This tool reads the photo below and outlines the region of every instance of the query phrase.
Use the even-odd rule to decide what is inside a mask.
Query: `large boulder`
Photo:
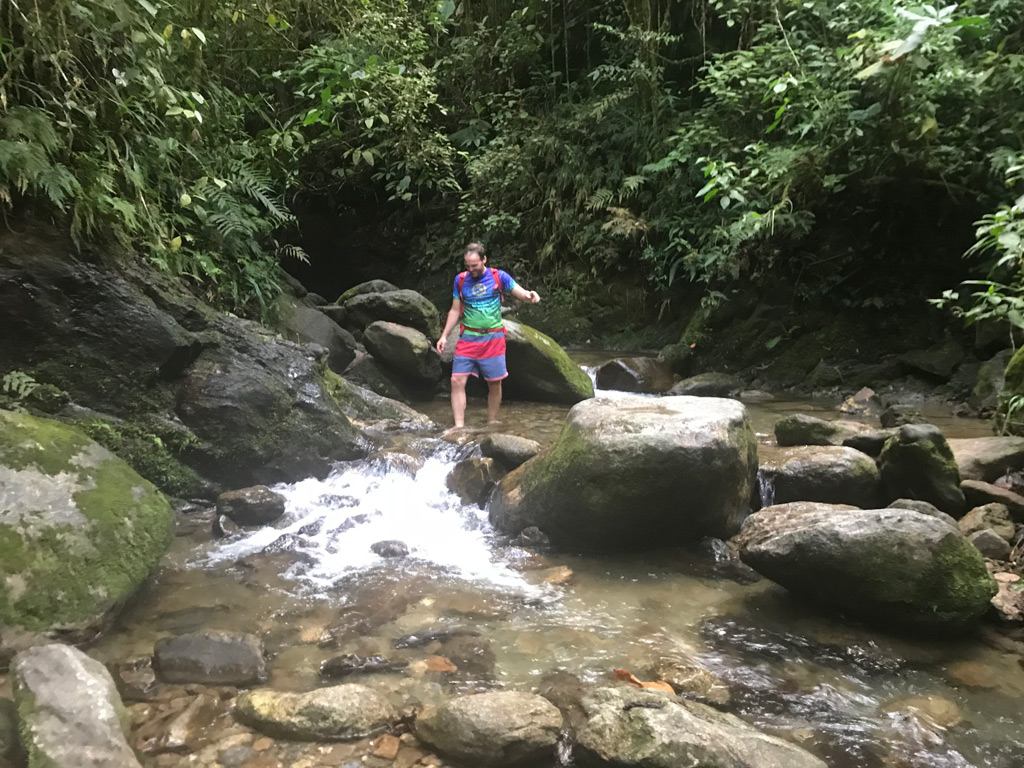
[[[729,374],[714,372],[706,372],[682,380],[674,385],[668,390],[667,395],[674,396],[727,397],[732,398],[738,397],[745,386],[743,381],[736,377]]]
[[[418,330],[391,322],[376,321],[366,327],[364,333],[364,342],[368,350],[379,363],[417,388],[431,390],[441,377],[441,368],[440,357],[430,340]]]
[[[630,357],[614,359],[600,366],[597,371],[596,382],[600,389],[652,394],[664,392],[673,385],[672,369],[666,364],[653,357]]]
[[[927,501],[946,513],[957,517],[965,512],[965,500],[960,485],[961,479],[954,456],[946,439],[936,426],[924,424],[908,424],[901,427],[896,435],[886,442],[878,461],[884,487],[889,499],[908,498]]]
[[[553,339],[526,325],[506,319],[504,323],[506,331],[507,348],[506,357],[509,376],[504,383],[504,392],[509,398],[516,399],[573,404],[594,396],[593,385],[589,377],[565,352]]]
[[[336,304],[343,305],[350,299],[359,295],[374,293],[385,293],[399,290],[398,287],[387,281],[380,279],[374,279],[356,285],[348,289],[337,299]]]
[[[742,560],[761,574],[800,595],[883,626],[893,625],[926,632],[963,630],[975,623],[985,612],[997,588],[980,554],[960,533],[941,519],[909,510],[882,509],[861,511],[819,510],[794,514],[780,507],[749,516],[738,540]]]
[[[915,350],[899,355],[899,361],[913,372],[920,372],[944,381],[949,380],[959,364],[963,361],[965,354],[963,347],[955,340],[949,339],[924,350]]]
[[[953,438],[948,441],[961,477],[965,480],[977,480],[991,483],[1007,473],[1024,469],[1024,437],[1010,436],[992,436],[976,438]]]
[[[140,764],[125,739],[129,719],[118,695],[113,679],[101,663],[66,645],[53,644],[33,647],[18,654],[12,663],[12,679],[22,738],[29,760],[29,768],[139,768]]]
[[[385,321],[414,328],[432,340],[439,338],[441,329],[438,310],[429,300],[415,291],[400,289],[384,292],[358,294],[347,299],[343,304],[352,322],[363,328],[377,321]]]
[[[695,702],[685,702],[667,693],[624,687],[598,689],[582,697],[581,704],[586,721],[577,734],[576,764],[584,768],[678,768],[684,766],[713,766],[717,768],[826,768],[825,763],[799,747],[776,737],[762,733],[736,717]]]
[[[345,380],[360,387],[367,389],[383,397],[403,402],[408,402],[406,396],[391,375],[387,374],[372,356],[366,353],[359,353],[354,360],[345,370],[342,375]]]
[[[382,732],[398,720],[399,716],[393,705],[372,689],[358,684],[345,684],[317,689],[306,693],[289,693],[265,689],[257,689],[243,694],[236,702],[236,716],[243,722],[269,735],[279,738],[318,741],[339,741],[360,739]]]
[[[385,397],[351,382],[328,371],[325,380],[328,391],[343,413],[353,425],[368,432],[403,430],[419,430],[432,428],[434,424],[428,417],[400,401]]]
[[[566,425],[552,450],[524,464],[503,480],[490,507],[490,521],[499,529],[513,535],[532,525],[542,529],[558,547],[596,549],[668,545],[709,536],[724,537],[734,533],[748,510],[757,461],[756,439],[743,405],[734,400],[684,397],[652,399],[635,396],[611,399],[599,398],[585,401],[571,408]]]
[[[300,343],[315,343],[328,350],[327,363],[334,372],[341,373],[355,359],[359,346],[351,333],[339,325],[325,313],[289,298],[284,298],[278,302],[279,312],[278,327],[285,338]]]
[[[556,707],[544,698],[535,694],[506,691],[464,696],[425,710],[416,720],[416,736],[445,755],[469,766],[518,766],[526,764],[553,764],[555,748],[562,726],[562,715]]]
[[[263,525],[274,522],[284,514],[286,506],[286,500],[284,496],[271,490],[266,486],[261,485],[222,493],[217,497],[217,515],[225,515],[238,525]]]
[[[125,463],[80,432],[54,421],[0,410],[0,667],[14,651],[56,636],[76,642],[86,640],[102,628],[112,613],[143,583],[172,541],[173,511],[164,497]]]
[[[481,453],[486,457],[494,459],[500,463],[506,470],[513,470],[538,454],[542,448],[539,443],[530,439],[509,434],[493,433],[485,436],[481,441],[480,445]]]
[[[797,501],[810,501],[853,505],[867,508],[877,506],[881,499],[880,473],[874,461],[867,455],[852,448],[837,446],[795,446],[774,450],[762,463],[760,469],[762,492],[764,505]]]
[[[831,421],[822,419],[805,414],[792,414],[778,420],[773,427],[778,445],[783,447],[809,445],[832,446],[842,446],[848,438],[876,432],[875,428],[861,422],[839,420]]]

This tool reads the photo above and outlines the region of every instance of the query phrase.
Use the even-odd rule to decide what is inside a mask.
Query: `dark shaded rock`
[[[912,371],[923,373],[941,380],[949,380],[957,366],[961,363],[965,355],[964,350],[960,344],[953,340],[948,340],[925,350],[917,350],[905,353],[899,356],[899,361]]]
[[[464,637],[479,637],[480,633],[472,629],[460,627],[452,628],[428,628],[392,640],[392,646],[397,649],[410,648],[419,648],[424,647],[434,642],[447,642],[453,638]]]
[[[496,484],[505,476],[505,470],[492,459],[474,457],[459,462],[451,471],[446,478],[446,484],[449,490],[456,494],[464,504],[476,504],[482,507],[489,497]]]
[[[958,527],[958,523],[956,519],[940,510],[936,507],[928,502],[914,499],[898,499],[886,505],[892,509],[903,509],[917,512],[941,519],[948,524],[954,527]]]
[[[735,532],[747,511],[756,470],[756,440],[744,407],[737,401],[714,398],[667,397],[655,399],[629,396],[612,399],[598,398],[580,403],[571,410],[564,428],[552,451],[521,466],[504,479],[490,505],[490,521],[501,531],[514,535],[533,525],[548,534],[557,547],[600,549],[669,545],[698,540],[706,535],[727,536]]]
[[[992,530],[988,528],[976,531],[968,536],[967,540],[976,547],[983,556],[993,560],[1004,561],[1009,560],[1011,549],[1007,541]]]
[[[247,526],[268,524],[274,522],[284,514],[286,501],[284,496],[271,490],[266,486],[259,485],[220,494],[217,500],[217,510],[219,515],[226,516],[239,525]]]
[[[207,693],[202,693],[191,698],[172,702],[172,710],[154,720],[150,720],[132,734],[133,743],[138,751],[151,755],[170,753],[196,752],[212,742],[233,724],[229,714],[229,704],[218,697]]]
[[[1024,497],[1004,487],[976,480],[964,480],[961,485],[968,507],[973,508],[992,503],[998,503],[1005,506],[1014,520],[1019,523],[1024,523]]]
[[[887,441],[878,461],[884,487],[889,498],[909,498],[927,501],[948,514],[958,517],[965,511],[964,493],[960,490],[960,476],[954,456],[946,439],[938,428],[932,425],[903,425],[895,437]]]
[[[486,457],[494,459],[500,463],[506,470],[510,471],[518,467],[539,453],[541,448],[540,443],[529,439],[508,434],[487,434],[480,443],[481,453]]]
[[[332,321],[343,328],[345,327],[349,319],[347,310],[342,306],[331,304],[317,306],[317,309],[326,315]],[[354,335],[352,340],[356,341]]]
[[[332,373],[329,382],[331,395],[338,404],[345,416],[368,431],[388,431],[432,428],[434,424],[423,414],[399,401],[384,397],[354,384]]]
[[[706,372],[684,379],[671,387],[666,394],[670,396],[687,396],[710,397],[737,398],[739,394],[745,387],[744,382],[738,378],[728,374],[712,372]]]
[[[372,293],[386,293],[399,290],[398,287],[387,281],[380,279],[375,279],[358,284],[348,289],[337,299],[336,304],[342,305],[355,296]]]
[[[550,546],[550,538],[540,529],[534,526],[523,529],[511,542],[514,546],[537,549],[544,549]]]
[[[1012,542],[1015,534],[1015,527],[1008,510],[1004,505],[997,503],[991,503],[970,510],[958,523],[959,530],[967,537],[980,530],[991,530],[1007,542]]]
[[[798,446],[780,449],[768,457],[760,467],[763,486],[769,489],[771,499],[761,499],[767,505],[799,501],[811,501],[839,504],[849,504],[865,508],[877,506],[881,499],[880,475],[874,461],[868,456],[851,448],[832,446]]]
[[[951,439],[949,443],[962,479],[967,480],[978,480],[990,483],[996,481],[1006,473],[1024,469],[1024,437],[1008,436],[995,436],[991,437]]]
[[[430,389],[440,380],[441,374],[440,358],[427,336],[416,329],[390,322],[376,321],[365,328],[364,335],[364,342],[368,350],[380,364],[396,375],[400,376],[414,386],[420,388]]]
[[[594,396],[593,385],[589,377],[565,352],[553,339],[526,325],[506,319],[505,323],[507,348],[506,357],[509,376],[503,383],[503,392],[511,399],[572,404]]]
[[[468,635],[458,635],[447,639],[442,642],[438,650],[438,654],[450,660],[457,667],[459,674],[477,679],[494,679],[496,660],[490,641],[483,637]]]
[[[0,698],[0,765],[18,768],[26,764],[18,732],[17,710],[12,700],[5,698]]]
[[[1012,356],[1012,350],[1007,349],[997,353],[990,359],[982,363],[979,367],[971,394],[968,399],[968,404],[977,412],[982,415],[989,415],[994,412],[997,407],[1005,385],[1005,370]]]
[[[842,442],[843,446],[852,448],[876,459],[880,455],[886,441],[895,435],[895,430],[873,430],[863,433],[849,436],[844,438]]]
[[[243,686],[254,685],[264,682],[268,677],[262,641],[253,634],[204,631],[160,639],[154,647],[154,666],[160,679],[170,683],[197,683],[207,685],[224,685]]]
[[[398,289],[381,293],[363,293],[346,299],[343,305],[347,311],[351,320],[364,329],[373,323],[380,321],[387,322],[415,329],[432,341],[437,339],[441,330],[438,310],[430,301],[415,291]]]
[[[842,446],[845,440],[875,431],[871,427],[860,422],[842,421],[829,421],[804,414],[794,414],[780,419],[775,423],[774,431],[778,445],[782,447],[811,445],[828,446]]]
[[[884,509],[853,512],[822,510],[793,515],[783,511],[755,513],[745,522],[740,549],[741,558],[755,570],[790,590],[823,605],[845,611],[882,626],[894,625],[922,631],[963,630],[975,623],[987,609],[996,587],[979,553],[961,534],[939,519],[911,511]]]
[[[260,731],[276,738],[316,741],[340,741],[361,739],[383,732],[399,719],[398,713],[388,701],[368,687],[356,684],[344,684],[317,689],[306,693],[289,693],[263,689],[248,691],[236,701],[236,715],[239,720]]]
[[[572,734],[585,724],[586,717],[582,707],[582,700],[585,693],[584,685],[578,676],[561,670],[557,670],[545,674],[539,682],[538,693],[557,707],[562,714],[565,723]]]
[[[880,421],[883,428],[890,429],[908,424],[919,423],[923,420],[920,413],[914,406],[895,404],[887,407],[882,413],[880,417]]]
[[[409,556],[409,548],[405,543],[397,540],[386,540],[373,543],[370,548],[372,552],[383,558],[397,558]]]
[[[676,374],[683,377],[691,375],[694,364],[692,349],[688,344],[675,343],[667,345],[660,350],[657,359],[661,362],[665,364]]]
[[[337,678],[363,674],[382,673],[388,673],[403,670],[408,667],[408,662],[404,660],[389,660],[379,656],[364,657],[353,654],[347,654],[331,658],[321,664],[320,674],[326,677]]]
[[[37,646],[19,653],[11,664],[14,699],[19,714],[21,739],[33,768],[139,768],[139,763],[126,742],[124,732],[128,719],[112,679],[103,665],[70,646],[53,644]]]
[[[144,657],[111,665],[110,671],[122,701],[138,702],[151,700],[157,693],[158,684],[151,657]]]
[[[506,691],[461,697],[422,712],[416,722],[416,736],[445,755],[469,765],[485,767],[536,764],[553,761],[556,743],[562,726],[562,716],[558,709],[544,698],[533,694]]]
[[[649,357],[616,358],[599,367],[596,375],[597,387],[601,389],[623,391],[637,393],[659,393],[668,390],[672,385],[672,372],[668,365]]]
[[[340,374],[354,360],[359,346],[352,334],[318,309],[307,306],[297,301],[281,299],[278,304],[278,327],[284,338],[302,344],[318,344],[328,351],[327,363],[333,371]]]
[[[407,399],[398,383],[387,374],[369,353],[358,353],[355,359],[343,373],[344,380],[369,390],[383,397],[406,403]]]
[[[215,537],[222,538],[230,536],[239,531],[239,526],[230,518],[225,515],[217,515],[214,517],[212,531]]]

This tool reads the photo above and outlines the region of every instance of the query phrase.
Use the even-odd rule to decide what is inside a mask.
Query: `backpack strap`
[[[496,268],[491,268],[490,270],[494,281],[496,289],[499,294],[500,299],[501,303],[504,303],[505,299],[500,280],[499,272]]]
[[[468,274],[468,271],[463,271],[458,275],[457,282],[457,288],[460,300],[460,301],[464,301],[463,292],[463,288],[466,278]]]

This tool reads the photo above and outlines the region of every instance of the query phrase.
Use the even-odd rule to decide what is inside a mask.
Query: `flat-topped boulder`
[[[737,377],[728,374],[716,372],[705,372],[679,381],[668,390],[667,395],[675,396],[727,397],[731,398],[738,397],[739,393],[745,388],[744,382]]]
[[[850,437],[878,432],[876,428],[862,422],[843,420],[830,421],[805,414],[792,414],[778,420],[773,427],[778,445],[783,447],[807,445],[832,446],[841,446]]]
[[[769,453],[760,468],[762,494],[770,497],[761,499],[764,504],[779,504],[795,501],[806,501],[853,505],[860,507],[876,507],[881,500],[881,481],[879,472],[874,460],[864,453],[848,447],[811,445],[782,448]]]
[[[948,439],[948,444],[953,453],[962,480],[977,480],[991,483],[1008,472],[1024,469],[1024,437],[1008,436],[993,436],[989,437]]]
[[[431,390],[441,377],[441,359],[429,338],[417,329],[385,321],[376,321],[367,326],[364,332],[364,343],[376,360],[393,374],[416,388]]]
[[[515,470],[502,481],[490,505],[490,520],[497,528],[513,535],[533,525],[548,535],[555,546],[574,549],[619,549],[625,547],[656,547],[697,540],[705,536],[727,537],[736,531],[748,510],[757,464],[756,439],[744,406],[737,401],[717,398],[667,397],[656,399],[629,396],[620,398],[594,398],[573,407],[555,447]]]
[[[343,304],[351,321],[358,327],[363,328],[377,321],[385,321],[414,328],[433,340],[437,339],[441,330],[438,310],[430,301],[420,294],[411,290],[400,289],[383,292],[368,292],[355,295],[347,299]]]
[[[742,560],[761,574],[813,602],[848,613],[883,627],[894,626],[925,632],[966,630],[981,618],[997,590],[980,553],[957,530],[939,518],[908,510],[884,509],[854,511],[825,509],[795,513],[779,508],[751,514],[737,540]]]
[[[594,396],[593,384],[588,376],[552,338],[524,324],[506,319],[504,323],[507,345],[506,358],[509,376],[504,382],[504,394],[513,399],[573,404]]]

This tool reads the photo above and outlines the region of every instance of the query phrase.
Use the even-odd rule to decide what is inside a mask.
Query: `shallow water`
[[[159,637],[203,628],[259,632],[273,656],[271,686],[302,691],[325,683],[318,671],[322,661],[341,654],[378,655],[410,664],[404,671],[351,678],[380,688],[404,707],[459,693],[497,688],[535,690],[555,672],[570,673],[585,681],[612,681],[612,669],[627,669],[648,680],[656,657],[683,653],[697,658],[729,685],[732,711],[765,730],[798,742],[836,768],[1024,766],[1024,737],[1016,725],[1024,683],[1019,657],[977,639],[913,641],[872,631],[802,604],[768,581],[750,581],[704,547],[601,557],[538,555],[512,545],[489,529],[484,510],[461,504],[443,485],[448,470],[471,451],[430,435],[394,436],[390,450],[424,457],[422,467],[379,459],[341,464],[329,478],[275,487],[287,497],[287,513],[276,525],[216,541],[209,538],[207,519],[185,524],[157,578],[93,651],[108,662],[148,654]],[[500,430],[551,443],[560,431],[568,407],[507,403]],[[780,415],[801,411],[829,418],[841,416],[825,404],[782,400],[748,405],[761,445],[771,445],[771,426]],[[951,437],[989,434],[987,423],[955,419],[939,406],[924,406]],[[410,558],[384,559],[369,551],[373,542],[401,539],[411,550]],[[945,708],[931,718],[914,713],[905,701],[930,698],[923,708]],[[441,423],[448,417],[447,402],[435,401],[422,409]],[[483,420],[482,403],[471,403],[469,426]],[[452,661],[457,671],[435,671],[436,655]],[[423,644],[425,631],[445,631],[448,635]]]

